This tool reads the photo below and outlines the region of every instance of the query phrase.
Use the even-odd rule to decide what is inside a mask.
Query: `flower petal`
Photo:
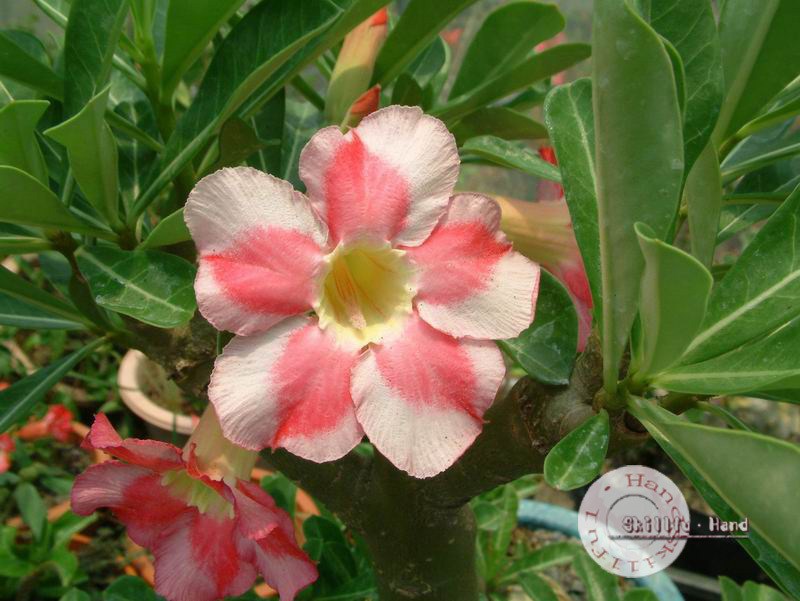
[[[146,439],[120,438],[104,413],[98,413],[90,430],[80,447],[89,450],[100,450],[129,463],[147,468],[157,472],[184,467],[181,452],[178,448],[168,443]]]
[[[357,445],[363,434],[355,418],[350,392],[350,372],[357,359],[359,348],[338,346],[333,337],[318,327],[317,320],[297,316],[260,335],[234,338],[217,360],[209,388],[209,398],[213,402],[226,438],[243,447],[256,450],[268,447],[283,447],[301,457],[319,462],[340,458]]]
[[[482,339],[500,339],[515,337],[532,322],[538,289],[540,271],[537,265],[513,250],[499,229],[500,209],[493,200],[479,194],[460,194],[453,198],[445,216],[427,240],[420,246],[406,249],[419,270],[418,294],[415,301],[420,316],[432,326],[452,336]]]
[[[170,524],[182,513],[188,510],[187,505],[181,500],[171,495],[160,483],[161,475],[144,468],[115,461],[107,461],[101,464],[91,466],[84,472],[76,477],[71,495],[71,506],[73,511],[80,515],[88,515],[101,507],[108,507],[127,527],[129,536],[138,544],[145,547],[151,547],[159,537],[166,526]]]
[[[408,321],[405,330],[394,341],[375,346],[361,360],[353,371],[352,391],[357,417],[372,443],[397,467],[416,477],[422,478],[436,475],[451,466],[473,442],[482,429],[482,417],[494,399],[506,369],[496,344],[487,341],[457,340],[432,328],[414,314]]]
[[[375,112],[363,119],[358,127],[343,135],[337,127],[329,127],[318,132],[305,147],[300,158],[300,175],[305,184],[312,203],[319,214],[327,222],[333,243],[365,237],[383,241],[393,240],[400,244],[415,245],[421,243],[429,234],[444,211],[458,175],[459,159],[455,141],[442,122],[424,114],[419,108],[392,106]]]
[[[192,509],[184,513],[166,528],[153,549],[155,560],[155,590],[170,601],[214,601],[223,597],[241,595],[251,587],[256,577],[256,571],[253,565],[242,557],[242,545],[247,543],[237,536],[234,520],[218,520]]]
[[[327,235],[304,195],[292,189],[290,184],[252,168],[239,167],[222,169],[202,179],[191,192],[185,208],[185,219],[200,253],[200,265],[195,285],[200,312],[218,329],[230,330],[242,336],[265,330],[284,318],[310,309],[314,293],[314,277],[324,253]]]
[[[240,480],[233,492],[235,497],[238,526],[241,533],[252,540],[251,559],[258,567],[266,582],[280,593],[281,601],[291,601],[297,592],[318,578],[316,567],[296,543],[292,521],[286,513],[278,508],[272,498],[257,485]]]

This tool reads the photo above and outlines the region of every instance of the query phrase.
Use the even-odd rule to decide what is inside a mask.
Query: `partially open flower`
[[[46,415],[41,419],[37,420],[33,420],[21,427],[17,433],[18,438],[25,440],[33,440],[49,436],[61,442],[66,442],[71,435],[73,415],[69,409],[63,405],[59,404],[49,405]]]
[[[452,195],[460,165],[455,140],[442,123],[414,108],[393,106],[373,113],[345,135],[335,126],[318,131],[300,155],[300,172],[310,198],[294,190],[288,183],[250,168],[224,169],[205,178],[193,189],[185,209],[186,221],[200,252],[200,264],[195,287],[201,312],[215,327],[238,333],[217,360],[208,391],[227,438],[248,449],[284,447],[296,455],[319,462],[337,459],[350,451],[366,433],[377,449],[399,468],[417,477],[433,476],[449,467],[471,444],[483,427],[483,415],[494,399],[506,368],[494,340],[516,336],[532,322],[539,281],[539,267],[514,251],[500,230],[500,208],[489,198],[475,194]]]
[[[11,459],[10,454],[15,450],[15,443],[8,433],[2,433],[0,436],[0,474],[6,472],[11,466]]]
[[[260,487],[249,482],[248,478],[257,454],[234,446],[223,438],[212,407],[208,407],[183,452],[170,444],[151,440],[121,439],[103,413],[98,415],[82,446],[103,451],[121,461],[109,461],[92,466],[76,478],[72,493],[72,510],[79,515],[88,515],[100,507],[108,507],[126,525],[131,539],[152,552],[155,558],[155,589],[170,601],[209,601],[242,594],[252,586],[259,572],[271,587],[279,591],[281,601],[292,601],[297,592],[316,579],[316,568],[295,542],[292,521]]]
[[[343,126],[350,128],[355,127],[368,115],[378,110],[379,106],[381,88],[379,85],[375,85],[362,94],[351,106],[343,122]]]

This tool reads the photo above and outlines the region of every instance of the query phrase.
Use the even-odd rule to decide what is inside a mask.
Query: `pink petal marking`
[[[457,337],[465,336],[480,339],[502,339],[516,336],[532,322],[538,289],[539,267],[515,251],[499,229],[500,209],[493,200],[479,194],[459,194],[452,199],[446,215],[428,239],[420,246],[406,249],[410,258],[420,270],[419,290],[415,303],[421,317],[435,328]]]
[[[243,335],[264,331],[285,317],[310,309],[312,281],[327,244],[327,232],[304,195],[292,189],[289,183],[248,167],[222,169],[202,179],[191,192],[185,208],[185,219],[201,257],[195,288],[201,313],[218,329],[224,329]]]
[[[198,293],[204,313],[217,316],[226,310],[218,304],[222,302],[237,304],[239,308],[262,316],[269,322],[269,316],[274,316],[274,321],[309,310],[314,296],[314,276],[324,254],[313,238],[301,232],[274,227],[258,227],[243,234],[241,239],[219,254],[208,254],[201,257],[201,269],[208,269],[218,288],[215,295]],[[204,282],[202,276],[197,283]],[[231,315],[228,320],[236,319]]]
[[[373,346],[370,352],[363,356],[353,373],[352,392],[358,419],[373,444],[397,467],[416,477],[430,477],[446,469],[455,462],[472,443],[482,429],[482,417],[494,399],[505,371],[502,356],[495,344],[487,341],[457,340],[432,328],[414,314],[408,321],[405,330],[393,341]]]
[[[98,413],[90,430],[80,447],[89,450],[100,450],[131,464],[138,465],[158,472],[183,467],[181,452],[177,447],[160,441],[135,439],[133,438],[121,439],[104,413]]]
[[[239,445],[253,450],[280,446],[304,458],[316,461],[329,461],[345,455],[361,440],[362,433],[355,419],[349,391],[350,372],[359,352],[356,346],[347,348],[337,345],[332,336],[319,329],[316,321],[302,316],[288,319],[267,332],[256,336],[234,338],[217,360],[209,388],[209,398],[214,403],[225,437]]]
[[[455,140],[441,121],[423,114],[419,108],[391,106],[366,116],[357,127],[343,136],[336,126],[317,131],[300,156],[300,173],[315,209],[328,222],[333,242],[364,237],[377,241],[394,241],[400,244],[417,245],[427,237],[444,211],[458,175],[459,160]]]

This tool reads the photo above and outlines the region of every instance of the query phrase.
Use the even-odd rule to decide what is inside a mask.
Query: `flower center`
[[[170,493],[184,501],[191,506],[197,507],[201,513],[207,514],[220,520],[225,519],[232,519],[234,515],[234,509],[232,504],[215,490],[201,481],[193,478],[183,470],[173,470],[165,473],[161,481],[162,485],[169,489]]]
[[[325,258],[326,268],[320,277],[321,287],[315,307],[321,328],[330,328],[338,336],[342,336],[363,344],[379,341],[389,331],[396,329],[411,312],[411,302],[415,292],[411,282],[413,272],[403,251],[391,248],[388,244],[382,245],[360,243],[339,246]]]

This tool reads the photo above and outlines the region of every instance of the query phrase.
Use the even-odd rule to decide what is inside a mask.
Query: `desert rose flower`
[[[15,443],[8,433],[4,433],[0,435],[0,474],[6,472],[11,466],[11,459],[10,454],[15,450]]]
[[[249,482],[249,474],[256,460],[256,454],[234,446],[222,436],[213,408],[208,407],[183,451],[169,444],[151,440],[121,439],[104,414],[98,414],[82,446],[103,451],[117,459],[92,466],[76,478],[72,493],[72,510],[79,515],[88,515],[102,507],[110,508],[126,526],[131,539],[152,552],[155,558],[155,589],[169,601],[209,601],[242,594],[251,588],[258,574],[279,593],[281,601],[292,601],[298,591],[316,579],[317,569],[296,544],[291,520],[260,487]]]
[[[18,438],[25,440],[32,440],[49,436],[61,442],[67,442],[72,432],[72,422],[73,416],[70,410],[62,404],[55,404],[49,406],[45,416],[41,419],[32,421],[24,425],[17,433]]]
[[[195,285],[200,311],[214,326],[237,334],[217,360],[208,391],[227,439],[252,450],[282,447],[301,457],[318,462],[334,460],[348,453],[365,435],[397,467],[416,477],[430,477],[446,469],[468,448],[482,429],[484,412],[491,405],[505,372],[503,359],[493,340],[516,336],[532,322],[539,281],[539,266],[514,251],[500,230],[500,209],[492,199],[476,194],[452,195],[460,164],[455,141],[442,122],[415,108],[394,106],[376,111],[345,135],[335,126],[319,131],[300,154],[300,172],[309,196],[293,190],[290,184],[250,168],[223,169],[201,180],[191,193],[185,209],[186,221],[199,250],[199,270]]]

